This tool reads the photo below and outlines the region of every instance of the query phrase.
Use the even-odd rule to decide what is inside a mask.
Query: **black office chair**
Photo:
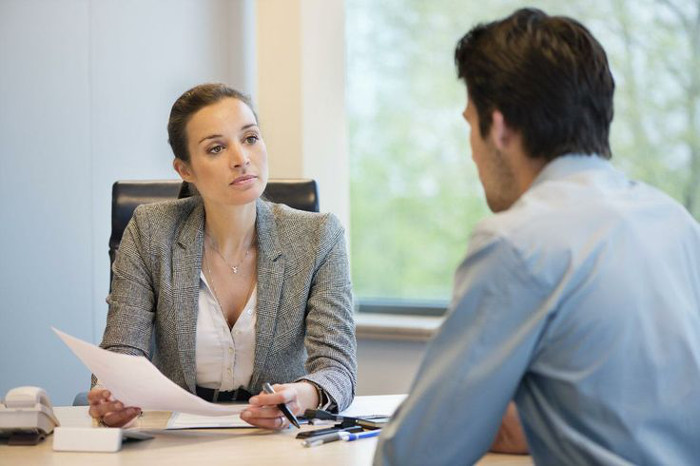
[[[187,197],[191,195],[191,188],[187,183],[176,180],[143,180],[141,181],[118,181],[113,184],[112,193],[112,229],[109,241],[109,248],[110,266],[114,261],[123,233],[137,206],[162,201]],[[319,206],[317,186],[315,180],[305,179],[270,179],[262,196],[271,202],[283,203],[293,208],[313,212],[319,212]],[[112,276],[110,272],[110,285]]]

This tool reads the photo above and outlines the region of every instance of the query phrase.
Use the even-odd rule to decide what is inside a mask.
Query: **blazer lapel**
[[[177,320],[176,330],[178,351],[184,378],[187,386],[191,392],[195,392],[196,384],[195,350],[196,346],[196,327],[199,292],[200,274],[202,262],[204,213],[203,205],[200,199],[187,218],[179,232],[173,249],[172,281]]]
[[[259,380],[266,363],[270,348],[273,344],[278,312],[284,280],[285,270],[285,262],[281,252],[275,219],[269,205],[262,200],[258,200],[256,225],[258,245],[257,272],[258,279],[256,336],[254,368],[250,383],[250,387],[255,391],[265,381]]]

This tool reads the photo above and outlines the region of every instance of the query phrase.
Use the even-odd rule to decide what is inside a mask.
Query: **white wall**
[[[349,178],[345,110],[345,0],[259,0],[256,5],[257,102],[263,133],[269,153],[271,177],[304,177],[316,179],[319,185],[320,210],[335,213],[344,225],[349,229]]]
[[[13,386],[31,384],[45,387],[56,404],[70,403],[75,393],[88,387],[90,375],[49,330],[50,324],[89,341],[99,342],[104,327],[109,276],[107,246],[110,228],[111,184],[118,179],[174,178],[165,127],[171,103],[186,89],[203,81],[224,81],[247,92],[254,91],[254,66],[250,38],[254,36],[253,0],[0,0],[0,219],[0,398]]]

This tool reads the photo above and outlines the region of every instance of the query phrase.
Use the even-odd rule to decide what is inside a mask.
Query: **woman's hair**
[[[168,132],[169,142],[175,157],[185,162],[190,161],[186,128],[188,122],[195,113],[203,108],[216,103],[226,98],[234,98],[244,103],[252,110],[257,122],[257,117],[249,97],[232,88],[220,83],[205,83],[192,88],[181,95],[172,106],[167,128]]]
[[[561,16],[550,16],[537,9],[521,9],[502,20],[476,26],[458,42],[455,54],[458,76],[466,82],[468,93],[477,110],[481,135],[485,136],[490,129],[493,110],[500,110],[508,125],[521,132],[526,152],[533,157],[543,157],[549,160],[569,152],[596,153],[608,159],[611,155],[609,140],[609,130],[613,115],[614,82],[603,47],[583,25],[573,19]]]

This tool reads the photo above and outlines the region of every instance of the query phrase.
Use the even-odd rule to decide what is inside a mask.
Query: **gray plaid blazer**
[[[352,402],[356,383],[356,350],[350,276],[343,229],[334,215],[298,211],[283,205],[258,200],[256,222],[258,246],[257,320],[254,370],[248,390],[258,394],[263,382],[282,383],[306,379],[320,385],[342,411]],[[204,232],[204,209],[200,196],[139,206],[125,231],[113,267],[112,291],[108,297],[109,313],[101,347],[112,351],[149,357],[162,373],[179,385],[194,393],[196,385],[195,338]]]

